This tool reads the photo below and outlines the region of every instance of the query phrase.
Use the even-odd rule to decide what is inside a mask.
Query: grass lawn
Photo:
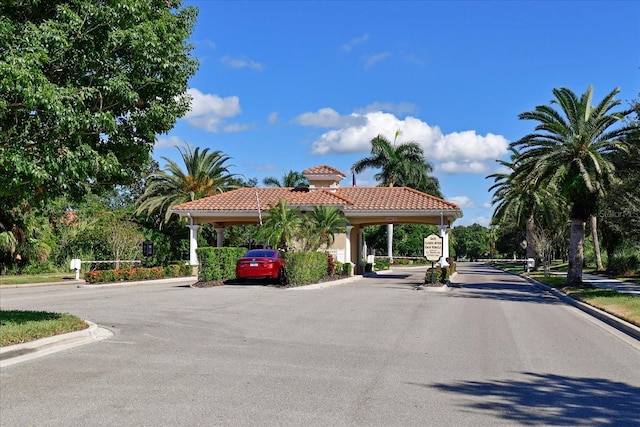
[[[62,283],[66,281],[75,280],[75,273],[46,273],[48,274],[26,275],[0,275],[0,286],[5,285],[16,285],[36,283],[41,283],[58,282]]]
[[[0,310],[0,347],[27,342],[37,339],[44,338],[60,334],[82,330],[87,328],[88,324],[78,317],[64,313],[39,312],[31,311],[14,311]]]

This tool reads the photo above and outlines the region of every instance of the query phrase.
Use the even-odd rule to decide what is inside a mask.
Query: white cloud
[[[180,138],[176,136],[164,137],[156,138],[154,149],[161,149],[179,147],[183,147],[187,145],[185,141]]]
[[[225,118],[233,117],[241,113],[239,99],[236,95],[224,98],[214,94],[205,94],[194,88],[191,88],[186,91],[192,97],[191,104],[191,108],[184,117],[190,125],[211,132],[217,132],[223,124]]]
[[[260,70],[264,69],[264,65],[262,63],[254,61],[249,59],[237,58],[233,58],[229,56],[224,56],[221,60],[223,64],[224,64],[232,68],[248,68],[256,70]]]
[[[366,118],[358,114],[354,114],[343,116],[331,108],[323,108],[315,112],[310,112],[302,114],[293,119],[293,122],[305,126],[323,127],[332,128],[345,128],[359,126],[366,124]]]
[[[317,126],[321,124],[337,128],[321,135],[312,145],[311,154],[370,152],[370,140],[381,133],[390,140],[394,137],[396,130],[400,129],[403,133],[398,142],[414,141],[420,143],[429,162],[434,162],[437,169],[446,173],[468,172],[473,173],[486,173],[488,168],[484,161],[500,158],[507,152],[509,141],[502,136],[489,133],[485,136],[479,135],[473,130],[443,134],[439,126],[432,126],[417,118],[409,116],[401,119],[392,114],[381,111],[351,114],[343,117],[330,108],[325,108],[316,113],[306,113],[295,119],[300,124]]]
[[[463,208],[471,208],[475,207],[475,203],[470,197],[466,196],[455,196],[447,199],[447,200],[456,204],[460,207]]]
[[[450,174],[463,173],[475,173],[479,174],[486,173],[489,169],[483,162],[475,161],[470,161],[466,160],[458,162],[454,161],[447,161],[436,165],[436,171]]]
[[[365,63],[364,68],[367,69],[371,68],[374,65],[378,62],[388,58],[392,55],[391,54],[390,52],[383,52],[376,54],[365,57]]]
[[[270,124],[274,124],[278,121],[279,115],[279,113],[277,112],[273,112],[269,114],[268,119],[268,123]]]
[[[481,225],[485,227],[489,227],[491,222],[491,216],[484,216],[480,216],[470,217],[464,217],[456,221],[453,225],[454,227],[458,225],[469,226],[475,224]]]
[[[245,124],[235,123],[233,124],[227,125],[224,127],[224,131],[227,132],[239,132],[247,130],[252,128],[252,126],[248,124]]]
[[[411,103],[404,102],[397,104],[377,102],[373,102],[364,108],[355,110],[355,113],[363,115],[367,113],[383,111],[388,112],[392,112],[398,114],[404,114],[413,112],[417,109],[415,105]]]
[[[347,43],[342,46],[342,50],[346,52],[350,52],[354,47],[368,40],[370,34],[366,33],[361,36],[353,39],[351,40]]]

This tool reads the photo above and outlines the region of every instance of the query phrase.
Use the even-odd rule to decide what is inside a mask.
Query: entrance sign
[[[435,234],[432,234],[424,238],[424,255],[428,261],[434,262],[439,260],[442,256],[443,252],[443,238]]]

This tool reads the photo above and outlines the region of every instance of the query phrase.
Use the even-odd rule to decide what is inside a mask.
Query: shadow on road
[[[466,298],[487,299],[509,301],[531,302],[545,304],[559,304],[562,302],[552,295],[535,288],[530,284],[515,284],[512,282],[489,282],[491,283],[474,284],[458,283],[454,285],[456,292],[450,295],[453,297]]]
[[[496,417],[526,425],[548,425],[565,426],[588,425],[606,426],[615,425],[639,425],[638,408],[640,408],[640,388],[619,382],[596,378],[581,378],[547,374],[525,373],[523,380],[466,381],[449,384],[412,384],[418,386],[471,397],[483,396],[483,401],[465,403],[461,410],[475,410],[492,413]]]

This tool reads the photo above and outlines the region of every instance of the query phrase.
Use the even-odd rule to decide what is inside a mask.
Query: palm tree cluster
[[[581,285],[584,254],[585,225],[588,219],[596,217],[599,207],[606,199],[609,190],[624,178],[616,168],[615,157],[627,156],[638,150],[638,140],[631,137],[637,128],[636,124],[624,120],[632,111],[617,112],[611,111],[622,102],[615,99],[620,89],[615,89],[596,105],[592,105],[593,90],[591,86],[579,97],[567,88],[554,89],[551,105],[540,105],[519,115],[519,119],[537,121],[535,131],[510,144],[512,153],[511,162],[499,162],[509,169],[508,173],[488,175],[495,180],[493,202],[496,206],[494,220],[499,222],[509,218],[516,221],[525,221],[527,225],[527,240],[532,244],[535,231],[534,220],[541,227],[560,227],[570,219],[569,268],[567,278],[567,285]]]
[[[345,232],[346,219],[337,207],[319,205],[314,207],[313,211],[303,213],[297,208],[291,208],[285,200],[281,199],[266,212],[266,217],[263,224],[258,232],[258,239],[268,245],[286,250],[291,250],[297,247],[305,251],[314,251],[323,247],[328,248],[332,245],[335,239],[335,234]]]

